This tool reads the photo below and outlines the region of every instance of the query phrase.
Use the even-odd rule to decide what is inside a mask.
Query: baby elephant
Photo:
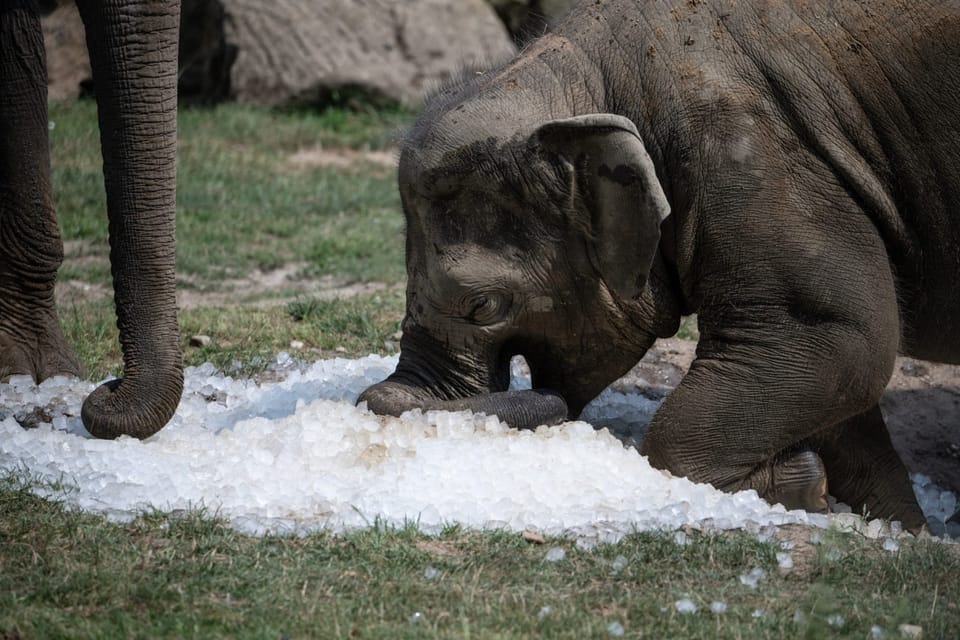
[[[467,408],[498,415],[519,428],[576,416],[602,389],[632,367],[658,337],[674,335],[683,314],[698,313],[700,336],[695,363],[652,420],[641,449],[653,465],[726,490],[754,489],[773,503],[825,511],[827,490],[853,507],[918,528],[924,524],[904,466],[892,447],[878,404],[898,354],[960,364],[960,66],[960,4],[953,2],[835,2],[811,0],[600,0],[581,3],[556,30],[533,43],[508,65],[441,92],[428,103],[401,152],[399,183],[407,225],[407,305],[398,370],[360,396],[374,412],[396,414],[411,408]],[[509,358],[519,353],[529,362],[535,391],[507,391]]]

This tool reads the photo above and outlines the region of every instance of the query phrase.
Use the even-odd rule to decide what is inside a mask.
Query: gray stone
[[[267,4],[256,0],[184,0],[181,40],[181,96],[204,100],[231,98],[241,102],[268,105],[324,102],[339,95],[363,94],[367,100],[380,98],[413,106],[421,103],[424,92],[466,68],[487,66],[509,59],[516,51],[505,28],[485,0],[276,0]]]

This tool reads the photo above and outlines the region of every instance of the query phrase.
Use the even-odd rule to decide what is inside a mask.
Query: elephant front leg
[[[850,505],[855,513],[868,512],[871,516],[900,520],[906,529],[917,532],[925,525],[925,519],[917,501],[907,469],[892,444],[879,406],[875,405],[866,412],[849,419],[837,428],[815,438],[815,445],[825,465],[831,493],[840,501]]]
[[[0,380],[14,374],[29,374],[38,381],[56,374],[80,375],[81,369],[78,360],[62,334],[54,304],[55,275],[64,255],[54,211],[51,189],[48,144],[46,71],[41,27],[32,2],[13,0],[0,7]]]

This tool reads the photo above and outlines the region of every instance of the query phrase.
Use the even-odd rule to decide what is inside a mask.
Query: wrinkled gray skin
[[[82,419],[94,436],[110,438],[125,434],[143,438],[161,429],[173,415],[183,390],[182,362],[175,308],[174,243],[177,51],[180,7],[178,0],[78,0],[86,30],[98,102],[116,306],[125,377],[96,389],[83,404]],[[46,70],[42,34],[36,5],[30,0],[4,0],[0,7],[0,380],[12,374],[29,374],[39,381],[57,374],[79,375],[81,365],[61,333],[54,304],[54,283],[64,255],[51,192],[48,140]]]
[[[655,466],[729,491],[750,488],[789,507],[826,510],[826,490],[858,511],[902,519],[912,529],[923,523],[906,471],[891,444],[877,404],[899,352],[930,360],[960,363],[960,69],[960,6],[959,2],[644,1],[583,2],[557,30],[532,44],[509,65],[442,92],[429,103],[402,151],[399,182],[407,224],[408,304],[397,372],[359,398],[377,413],[396,414],[413,407],[466,407],[494,414],[520,413],[519,427],[575,417],[603,388],[630,369],[658,337],[671,336],[683,314],[698,313],[700,336],[696,362],[651,421],[641,450]],[[508,360],[516,353],[528,359],[536,392],[496,396],[508,386]]]

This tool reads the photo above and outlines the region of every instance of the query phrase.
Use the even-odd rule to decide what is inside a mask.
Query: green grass
[[[529,544],[510,532],[472,532],[453,526],[431,538],[410,527],[395,529],[378,526],[341,536],[328,535],[251,537],[238,534],[212,515],[201,511],[176,514],[146,513],[126,524],[110,523],[34,495],[25,480],[10,475],[0,480],[0,637],[47,638],[605,638],[613,621],[623,625],[625,638],[866,638],[872,625],[881,626],[893,638],[900,623],[923,625],[925,638],[949,638],[960,624],[960,557],[956,548],[930,542],[907,543],[895,555],[850,534],[831,534],[814,552],[805,568],[781,574],[775,561],[776,545],[742,532],[721,535],[691,534],[689,545],[678,545],[671,534],[633,534],[616,544],[581,550],[570,539],[548,539],[546,545]],[[768,572],[755,590],[741,584],[738,577],[757,565]],[[673,602],[689,597],[699,608],[696,614],[678,614]],[[545,560],[547,548],[560,545],[567,555],[557,563]],[[716,615],[708,609],[712,600],[724,600],[728,611]],[[826,620],[835,613],[844,617],[843,626],[831,626]],[[616,556],[623,556],[623,569],[612,568]]]
[[[302,296],[286,304],[249,307],[237,305],[180,310],[179,321],[185,366],[196,366],[208,361],[233,375],[254,376],[262,372],[279,351],[287,351],[300,358],[313,360],[325,357],[394,353],[399,347],[396,337],[404,311],[404,295],[401,287],[390,287],[375,294],[341,299],[324,300]],[[71,305],[59,311],[68,342],[74,345],[89,378],[95,380],[122,373],[122,361],[112,301],[104,299],[93,302]],[[208,346],[199,347],[189,346],[190,338],[196,335],[208,335],[212,341]],[[295,349],[290,344],[296,342],[303,343]]]
[[[352,280],[382,280],[395,283],[403,278],[403,224],[393,170],[388,168],[336,167],[297,164],[290,158],[298,151],[320,149],[384,149],[395,144],[410,115],[401,111],[355,113],[342,110],[281,112],[227,105],[211,109],[185,109],[180,113],[177,216],[177,271],[183,286],[201,287],[255,268],[269,270],[291,262],[308,261],[307,270]],[[95,106],[90,100],[52,104],[51,148],[55,197],[63,236],[70,241],[61,278],[109,282],[107,230]]]

